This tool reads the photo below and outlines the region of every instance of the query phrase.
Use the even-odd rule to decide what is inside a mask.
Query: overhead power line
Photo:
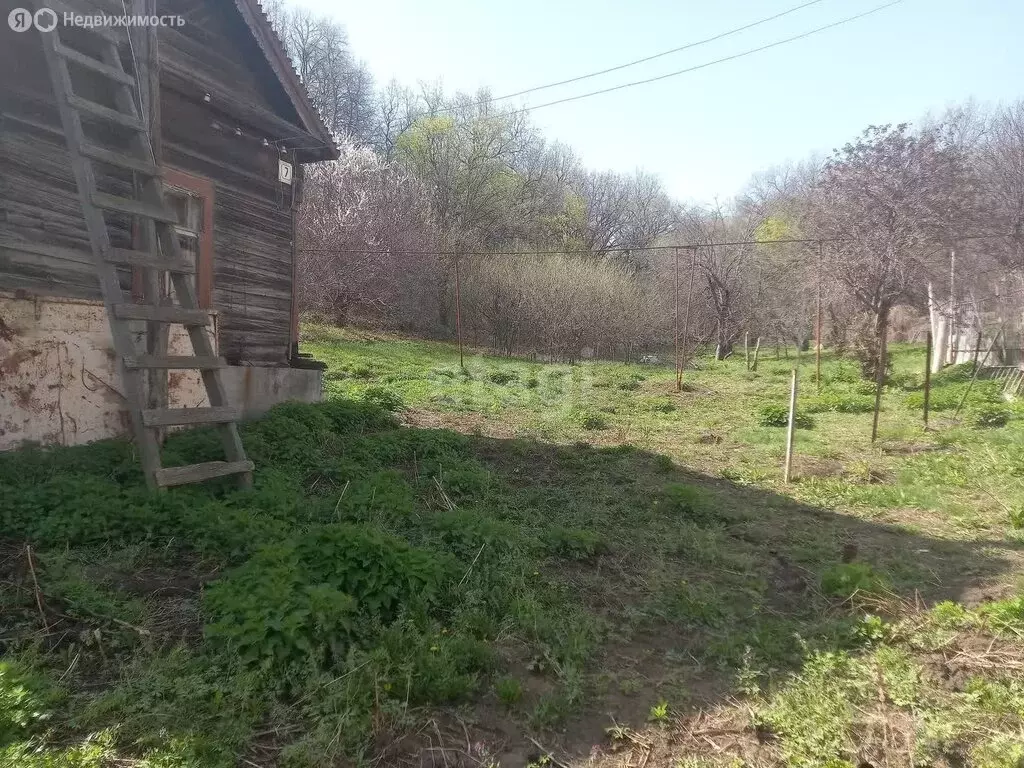
[[[794,244],[807,244],[853,242],[850,238],[797,238],[793,239],[726,241],[715,241],[700,243],[681,243],[669,245],[647,246],[618,246],[595,251],[579,249],[568,250],[479,251],[384,249],[354,249],[322,247],[296,249],[305,253],[318,253],[382,255],[453,256],[493,256],[594,255],[651,251],[692,250],[715,247],[760,245],[764,246]],[[1014,237],[1014,233],[1006,234],[989,233],[958,237],[957,241]]]
[[[581,81],[624,69],[707,44],[736,34],[783,17],[819,3],[824,0],[811,0],[781,12],[700,40],[618,65],[559,81],[524,89],[519,91],[476,102],[482,104],[513,98],[527,94]]]
[[[806,38],[830,29],[852,22],[876,13],[903,2],[903,0],[893,0],[868,10],[810,30],[793,36],[735,54],[665,74],[564,98],[536,105],[530,105],[504,114],[518,114],[556,105],[575,101],[663,80],[707,68],[719,64],[748,56]]]

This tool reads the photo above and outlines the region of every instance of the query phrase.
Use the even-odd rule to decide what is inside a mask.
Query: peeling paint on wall
[[[117,357],[114,352],[106,312],[103,303],[71,299],[17,296],[0,292],[0,451],[17,447],[26,442],[73,445],[127,433],[130,423]],[[198,371],[174,371],[169,377],[169,400],[171,407],[194,407],[208,405]],[[171,326],[169,355],[192,355],[191,344],[183,328]],[[140,349],[144,338],[144,323],[139,323],[133,334]]]

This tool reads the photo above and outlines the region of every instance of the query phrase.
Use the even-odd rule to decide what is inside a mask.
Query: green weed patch
[[[325,404],[281,406],[241,430],[257,468],[252,491],[219,482],[154,495],[146,491],[132,444],[116,440],[70,449],[29,448],[0,457],[0,765],[72,768],[280,765],[289,767],[444,762],[436,739],[451,712],[466,726],[474,761],[498,761],[479,749],[499,728],[554,745],[585,711],[612,713],[619,725],[597,749],[600,768],[641,744],[679,746],[712,724],[694,725],[693,711],[757,719],[722,731],[759,742],[751,752],[710,756],[704,740],[689,754],[650,754],[648,765],[858,765],[882,721],[916,735],[883,753],[890,764],[1017,765],[1022,691],[999,666],[1018,664],[1024,615],[1018,596],[917,610],[970,584],[1010,584],[1018,555],[1000,539],[1019,539],[1024,453],[1020,418],[981,430],[975,416],[1007,408],[988,381],[975,383],[958,423],[938,417],[926,433],[911,400],[920,395],[921,348],[893,344],[893,374],[883,392],[879,440],[869,441],[874,390],[853,362],[824,355],[821,394],[803,384],[799,411],[815,420],[796,435],[796,482],[780,483],[785,432],[756,424],[786,425],[790,367],[807,383],[810,356],[773,361],[768,348],[755,374],[740,359],[699,358],[680,396],[670,366],[587,361],[567,366],[467,353],[464,368],[452,346],[313,328],[311,350],[328,361]],[[169,464],[218,459],[218,436],[203,430],[171,434],[164,451]],[[959,368],[936,377],[934,395],[951,412],[967,390],[971,373]],[[457,724],[445,749],[466,751],[466,735]],[[935,666],[940,655],[961,660],[966,672]],[[451,424],[457,429],[399,427],[406,423]],[[523,736],[518,753],[543,760]],[[620,711],[622,696],[633,699],[632,714]]]

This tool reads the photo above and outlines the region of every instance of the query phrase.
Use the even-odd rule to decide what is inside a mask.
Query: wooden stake
[[[888,326],[889,320],[887,312],[884,319],[884,327],[879,339],[879,349],[877,362],[875,399],[873,417],[871,440],[873,443],[877,438],[880,408],[881,404],[882,391],[885,383],[885,376],[887,357],[887,346]]]
[[[924,429],[928,431],[931,381],[931,361],[933,345],[933,335],[930,326],[927,333],[926,342],[925,371],[923,417]]]
[[[797,392],[797,368],[792,370],[790,399],[785,462],[784,473],[784,483],[789,483],[791,479],[791,472],[793,453]]]
[[[461,315],[461,298],[460,275],[458,254],[454,254],[455,282],[456,318],[457,333],[459,349],[460,363],[460,368],[465,369]]]
[[[958,354],[958,336],[959,330],[956,323],[957,313],[955,293],[956,257],[956,248],[950,248],[950,279],[949,284],[950,288],[949,305],[950,315],[949,319],[950,331],[950,348],[949,352],[951,355],[950,363],[956,365]]]
[[[677,247],[674,251],[673,281],[674,279],[674,311],[673,315],[674,327],[674,345],[675,359],[676,391],[681,393],[682,387],[682,365],[680,347],[679,324],[679,250]]]
[[[41,591],[34,566],[30,545],[26,544],[26,554],[31,575],[33,581],[35,598],[37,606],[46,634],[49,634],[50,631],[43,606],[41,595]]]
[[[759,351],[761,342],[761,338],[759,336],[756,341],[754,350],[753,359],[751,365],[751,370],[756,372],[758,363]]]
[[[750,356],[749,343],[749,332],[744,332],[744,344],[745,360],[746,370],[750,371],[751,360]]]
[[[816,327],[815,340],[816,338],[816,370],[815,379],[817,392],[820,393],[821,389],[821,358],[822,336],[822,279],[821,274],[823,243],[819,240],[818,247],[817,272]]]
[[[682,364],[685,364],[685,346],[688,335],[689,324],[692,296],[696,262],[696,248],[691,248],[691,268],[685,310],[684,321],[682,331],[681,344],[684,348],[684,352]],[[680,389],[681,387],[682,365],[681,365],[679,377],[680,377]]]

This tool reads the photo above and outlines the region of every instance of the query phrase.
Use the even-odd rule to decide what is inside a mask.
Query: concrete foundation
[[[81,300],[18,296],[0,293],[0,451],[16,448],[27,442],[72,445],[128,434],[131,425],[105,310],[101,303]],[[240,405],[247,418],[262,414],[274,404],[288,400],[319,401],[322,396],[322,373],[318,370],[239,366],[226,369],[225,384],[231,402]],[[169,402],[171,407],[198,407],[208,404],[198,371],[172,371],[169,377]],[[168,348],[171,355],[187,355],[193,353],[185,329],[173,326]],[[140,342],[144,332],[141,322],[135,332]]]
[[[312,403],[321,401],[323,392],[323,371],[310,369],[232,366],[224,371],[223,379],[228,396],[232,403],[242,405],[244,418],[248,419],[261,415],[278,403],[292,401]]]

